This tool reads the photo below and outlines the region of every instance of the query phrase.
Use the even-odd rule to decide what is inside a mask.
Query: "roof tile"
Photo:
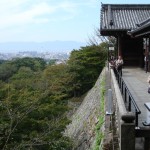
[[[120,5],[108,4],[102,4],[101,13],[101,29],[99,30],[127,30],[136,29],[137,27],[136,23],[137,24],[139,24],[143,22],[149,18],[150,18],[150,7],[149,3],[148,5],[144,4],[146,5],[133,5],[135,4],[130,5],[126,4],[124,5],[118,4]],[[110,22],[112,19],[113,25],[110,24]],[[110,9],[112,10],[109,10]]]

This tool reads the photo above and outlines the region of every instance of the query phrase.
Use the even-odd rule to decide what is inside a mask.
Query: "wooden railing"
[[[116,79],[113,69],[111,69],[111,74],[112,90],[114,94],[114,101],[115,105],[114,112],[115,110],[117,124],[119,141],[119,150],[135,150],[135,124],[134,119],[135,121],[135,117],[134,113],[127,111],[122,95],[120,90],[119,85]]]
[[[111,70],[112,86],[112,87],[116,96],[116,104],[115,108],[118,124],[119,132],[118,132],[120,140],[118,141],[120,141],[119,145],[120,145],[119,149],[122,150],[135,150],[135,144],[136,138],[144,138],[143,145],[143,149],[146,150],[150,150],[150,128],[148,127],[144,127],[138,126],[139,114],[141,114],[141,112],[132,95],[125,82],[120,74],[115,70],[114,72],[112,68]]]
[[[135,113],[135,124],[137,128],[138,126],[138,122],[139,118],[138,120],[138,115],[142,113],[141,112],[132,95],[126,84],[121,75],[116,69],[115,71],[115,75],[119,85],[121,93],[122,93],[122,98],[123,96],[124,101],[127,111]]]

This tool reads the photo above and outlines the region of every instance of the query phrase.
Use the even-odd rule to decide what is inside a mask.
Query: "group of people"
[[[115,72],[117,70],[120,74],[122,77],[122,67],[124,62],[123,61],[122,57],[120,56],[118,56],[118,60],[117,58],[116,60],[114,56],[111,56],[110,59],[109,63],[110,67],[114,69]],[[148,90],[149,95],[150,93],[150,76],[149,74],[147,81],[149,85]],[[144,58],[145,64],[147,62],[146,57]],[[146,72],[147,74],[147,70],[146,68]]]
[[[122,77],[122,72],[123,60],[121,56],[118,56],[118,59],[115,59],[114,56],[111,56],[110,61],[110,67],[116,69],[120,74]]]

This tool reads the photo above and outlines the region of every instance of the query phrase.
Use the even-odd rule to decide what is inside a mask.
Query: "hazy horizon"
[[[87,44],[82,42],[72,41],[57,41],[59,40],[55,41],[39,42],[0,42],[0,53],[14,53],[28,51],[45,52],[47,51],[52,52],[69,52],[73,50],[74,49],[78,49],[83,46],[86,46]]]
[[[113,4],[124,4],[122,3],[131,4],[145,4],[149,2],[146,0],[131,0],[133,1],[128,0],[124,1],[118,0],[87,0],[89,1],[83,0],[62,0],[58,1],[50,0],[33,0],[35,1],[27,0],[0,0],[0,21],[1,19],[0,28],[0,52],[12,51],[12,50],[16,51],[19,46],[13,47],[12,45],[11,49],[6,43],[10,41],[12,43],[16,42],[23,43],[23,41],[31,42],[35,42],[40,43],[38,42],[55,41],[77,41],[78,44],[70,46],[70,45],[62,47],[62,49],[57,44],[55,50],[69,50],[79,48],[79,46],[85,45],[89,38],[95,36],[95,30],[100,28],[100,15],[101,3],[106,4],[104,3]],[[26,49],[26,45],[22,45],[22,50],[25,46]],[[32,46],[27,48],[32,50]],[[51,49],[51,47],[48,48]]]

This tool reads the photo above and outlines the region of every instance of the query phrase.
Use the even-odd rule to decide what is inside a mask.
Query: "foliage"
[[[63,132],[66,126],[70,122],[67,118],[67,113],[70,108],[68,108],[68,102],[72,97],[81,96],[91,88],[97,79],[102,69],[105,64],[106,56],[106,52],[105,48],[106,44],[102,44],[98,46],[91,46],[83,47],[78,50],[74,50],[71,54],[70,58],[66,64],[62,64],[58,65],[47,64],[43,59],[39,58],[18,58],[10,61],[6,61],[0,64],[0,117],[0,149],[4,150],[7,149],[19,149],[23,150],[27,149],[44,150],[51,150],[55,149],[62,150],[60,149],[70,150],[72,146],[72,141],[68,138],[63,136]]]
[[[11,77],[22,67],[27,67],[31,69],[33,71],[39,71],[44,69],[46,65],[46,63],[43,59],[39,58],[32,58],[27,57],[23,58],[18,58],[11,61],[6,61],[1,64],[0,65],[0,80],[6,81]]]
[[[55,65],[55,64],[57,60],[58,59],[53,59],[49,60],[48,64],[51,65]]]
[[[0,60],[0,64],[3,64],[5,61],[6,60]]]
[[[4,62],[6,63],[2,63],[0,66],[0,80],[6,81],[8,79],[14,74],[17,70],[16,66],[12,64],[9,62]]]
[[[103,47],[105,46],[103,45],[97,46],[93,45],[93,46],[82,47],[80,50],[76,50],[72,51],[70,58],[68,62],[70,74],[72,75],[72,80],[71,84],[72,90],[72,95],[76,96],[80,96],[84,93],[88,91],[94,84],[103,68],[105,66],[105,62],[107,57],[106,51]]]
[[[0,96],[1,100],[0,107],[0,116],[1,114],[0,123],[0,132],[1,138],[0,145],[0,149],[39,149],[46,150],[55,148],[56,149],[70,149],[71,143],[68,138],[63,137],[62,133],[66,126],[69,122],[65,116],[65,112],[68,110],[67,101],[65,98],[66,96],[64,88],[62,87],[63,83],[62,77],[64,72],[62,71],[66,66],[48,66],[43,72],[44,65],[40,64],[37,65],[37,59],[31,59],[28,58],[23,60],[19,59],[6,63],[16,67],[18,69],[8,77],[7,75],[7,83],[4,79],[0,81],[1,86],[0,91]],[[64,78],[64,82],[66,82],[66,78]]]
[[[70,95],[68,95],[70,89],[70,85],[71,75],[68,69],[68,66],[65,64],[61,64],[59,65],[51,66],[47,66],[47,67],[44,71],[44,76],[47,80],[47,84],[49,85],[49,92],[50,92],[52,96],[54,96],[57,100],[61,98],[62,99],[66,98]]]
[[[45,63],[44,59],[40,58],[36,57],[38,58],[23,57],[25,58],[18,58],[12,61],[12,64],[15,64],[17,68],[18,69],[23,66],[25,67],[29,67],[31,70],[36,71],[43,70],[45,68],[46,62]]]

